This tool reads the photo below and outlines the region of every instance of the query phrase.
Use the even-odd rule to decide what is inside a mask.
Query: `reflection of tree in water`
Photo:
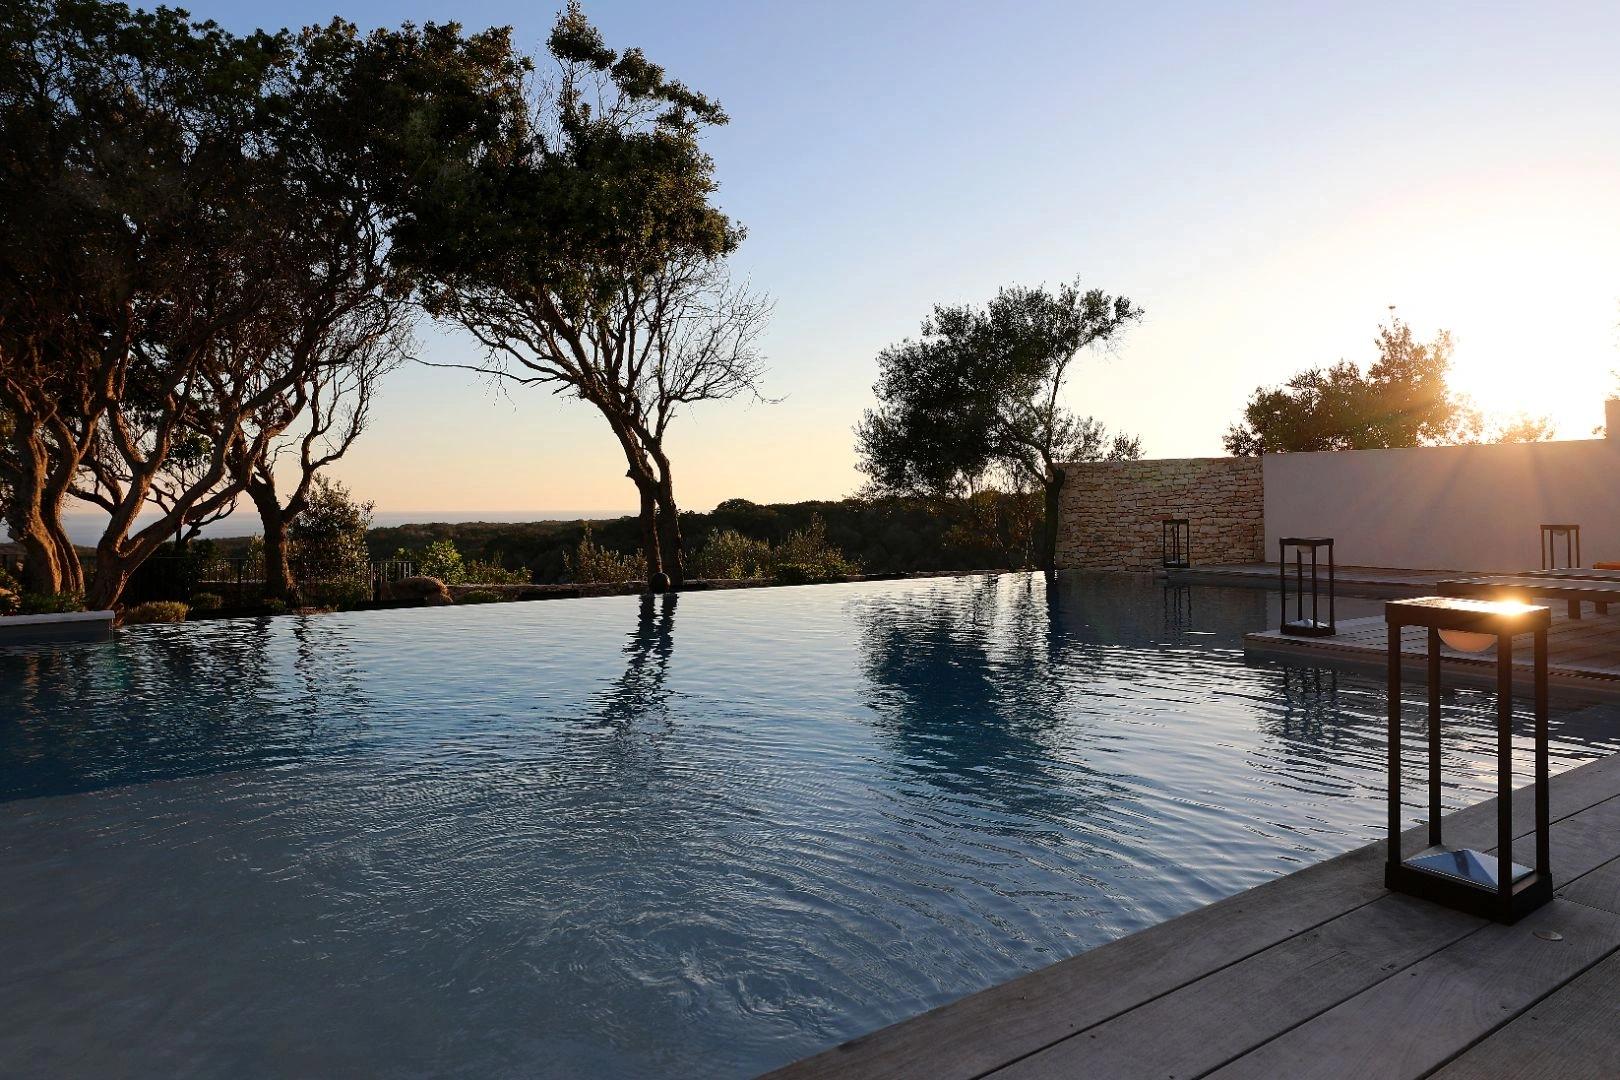
[[[1022,580],[989,577],[967,589],[950,585],[924,593],[876,598],[856,610],[868,704],[876,711],[880,728],[892,735],[901,749],[896,760],[940,789],[1016,806],[1019,810],[1045,817],[1074,800],[1073,777],[1064,778],[1053,768],[1054,731],[1064,724],[1063,691],[1049,670],[1049,634],[1038,575]]]
[[[305,690],[297,705],[297,712],[303,719],[310,737],[316,737],[320,732],[358,734],[365,728],[371,709],[360,664],[351,645],[354,627],[347,622],[321,617],[299,617],[291,624],[295,648],[293,664],[295,673]]]
[[[598,718],[601,724],[624,732],[641,731],[652,735],[656,729],[667,730],[669,722],[669,693],[666,686],[673,649],[673,626],[678,598],[673,592],[659,596],[645,595],[640,598],[636,625],[623,648],[626,659],[625,670],[599,698]]]
[[[3,797],[83,791],[118,784],[205,774],[288,762],[323,748],[336,736],[348,736],[367,708],[364,690],[339,626],[315,632],[293,628],[297,645],[293,671],[305,684],[300,694],[277,665],[277,628],[268,620],[224,620],[123,632],[110,642],[0,657],[0,777],[4,777]]]

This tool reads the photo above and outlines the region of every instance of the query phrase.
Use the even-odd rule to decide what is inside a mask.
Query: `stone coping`
[[[103,622],[112,622],[116,613],[111,610],[87,611],[5,616],[0,616],[0,628],[46,625],[68,623]]]
[[[0,616],[0,646],[12,646],[105,640],[111,637],[116,612],[109,610],[7,616]]]

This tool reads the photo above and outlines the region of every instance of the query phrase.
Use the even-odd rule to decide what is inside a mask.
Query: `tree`
[[[270,417],[259,426],[284,432],[275,440],[253,440],[249,446],[262,446],[265,452],[250,461],[245,452],[234,466],[244,475],[243,486],[259,515],[263,539],[264,591],[267,598],[296,602],[298,591],[289,551],[289,529],[307,507],[319,472],[343,457],[367,426],[378,381],[401,363],[409,347],[409,326],[393,320],[401,312],[392,304],[381,304],[344,323],[323,347],[323,362],[314,366],[270,407]],[[303,419],[296,431],[283,430],[283,417],[301,414]],[[291,471],[291,488],[282,496],[279,475]]]
[[[1245,408],[1243,421],[1229,429],[1223,440],[1228,452],[1238,457],[1267,453],[1400,447],[1479,440],[1483,419],[1466,398],[1452,392],[1448,384],[1453,346],[1450,334],[1442,330],[1431,343],[1419,343],[1406,323],[1394,317],[1374,338],[1380,357],[1363,373],[1355,363],[1342,360],[1328,368],[1306,368],[1280,387],[1256,389]]]
[[[15,425],[5,462],[26,494],[11,515],[23,528],[33,578],[45,589],[71,588],[83,580],[76,556],[61,540],[60,510],[67,494],[90,502],[107,512],[88,599],[93,606],[112,606],[134,569],[165,542],[226,511],[241,489],[228,466],[246,439],[271,439],[274,430],[244,431],[244,421],[263,410],[298,376],[326,317],[307,302],[324,269],[306,193],[292,186],[291,141],[278,121],[286,95],[275,89],[293,51],[287,34],[237,37],[169,8],[147,13],[93,0],[33,0],[8,8],[2,32],[11,63],[0,85],[5,150],[0,176],[0,271],[7,285],[0,325],[7,371],[0,399]],[[155,505],[157,519],[137,527],[137,515]]]
[[[363,423],[373,381],[399,354],[411,280],[389,253],[402,222],[382,207],[398,208],[400,186],[470,138],[484,139],[511,49],[502,30],[463,38],[455,27],[379,31],[363,39],[349,23],[242,39],[168,8],[147,14],[96,0],[25,0],[0,18],[0,40],[13,60],[0,79],[0,249],[0,356],[6,359],[0,406],[14,431],[0,460],[0,479],[23,493],[8,513],[44,589],[76,586],[83,573],[59,523],[62,500],[74,495],[107,511],[90,602],[115,603],[129,574],[170,535],[182,539],[229,510],[250,486],[263,515],[276,498],[273,462],[301,425],[320,445],[305,443],[296,491],[269,519],[272,537],[295,513],[313,470],[343,454]],[[137,515],[153,506],[157,519],[137,528]]]
[[[319,585],[325,598],[341,602],[363,599],[369,595],[369,557],[366,542],[375,504],[358,502],[341,482],[320,475],[314,481],[304,509],[289,529],[293,560],[298,581]]]
[[[1550,417],[1521,413],[1498,424],[1495,428],[1489,441],[1496,443],[1527,443],[1549,441],[1556,437],[1556,426]]]
[[[28,588],[42,592],[79,589],[84,583],[82,568],[61,524],[62,505],[93,455],[115,450],[126,458],[132,499],[115,507],[112,528],[127,532],[178,437],[174,427],[142,442],[130,431],[166,400],[198,391],[198,370],[223,342],[245,342],[244,318],[276,291],[267,286],[247,305],[240,287],[251,260],[268,263],[253,240],[264,220],[263,163],[242,152],[245,134],[256,126],[264,81],[285,50],[285,38],[261,34],[240,39],[168,8],[148,13],[94,0],[18,0],[0,12],[0,246],[0,403],[11,430],[0,467],[14,494],[8,521],[27,553]],[[145,539],[149,553],[210,489],[205,469],[200,489],[188,492]]]
[[[649,577],[665,573],[677,587],[684,581],[683,543],[666,434],[671,420],[690,404],[754,392],[762,370],[755,342],[769,311],[768,303],[727,278],[722,262],[743,235],[712,203],[713,162],[697,143],[701,129],[726,121],[718,104],[672,80],[634,48],[615,54],[572,2],[557,21],[547,47],[559,70],[555,81],[533,90],[525,84],[522,105],[492,127],[492,140],[444,170],[460,179],[457,199],[419,191],[410,214],[415,226],[399,244],[432,278],[424,291],[427,309],[469,331],[488,353],[486,364],[458,365],[585,400],[603,416],[625,456],[628,476],[637,487]]]
[[[1075,414],[1060,402],[1067,374],[1082,350],[1113,342],[1143,314],[1129,299],[1082,289],[1078,281],[1056,289],[1016,287],[1004,289],[986,306],[939,306],[922,326],[921,338],[886,348],[879,356],[878,408],[866,412],[856,430],[859,464],[876,494],[966,495],[992,480],[1016,490],[1041,490],[1045,509],[1040,555],[1042,567],[1053,570],[1065,462],[1140,458],[1139,439],[1110,433],[1094,418]]]

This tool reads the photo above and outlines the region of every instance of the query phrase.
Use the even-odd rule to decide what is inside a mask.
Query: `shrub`
[[[177,601],[152,601],[124,609],[121,615],[121,624],[126,625],[185,622],[188,612],[188,605]]]
[[[478,560],[474,560],[466,563],[463,569],[462,583],[471,584],[525,585],[531,584],[531,575],[527,569],[511,570],[497,563]]]
[[[18,614],[26,615],[77,612],[84,610],[84,598],[82,592],[65,592],[56,594],[34,593],[23,593],[20,598]]]
[[[17,614],[20,607],[20,600],[16,592],[9,589],[0,588],[0,616],[4,616]]]
[[[772,551],[774,562],[774,575],[779,581],[783,581],[783,571],[791,566],[790,574],[809,574],[808,580],[821,581],[854,575],[860,572],[859,565],[845,556],[842,551],[828,541],[824,521],[816,514],[805,529],[791,532],[785,540]]]
[[[590,527],[586,525],[582,538],[571,556],[565,553],[564,558],[565,566],[573,581],[580,583],[611,583],[620,584],[646,578],[646,563],[643,554],[628,555],[596,545],[593,541]]]
[[[462,556],[452,539],[445,538],[431,542],[416,561],[418,575],[436,578],[448,585],[463,583],[466,569]]]
[[[823,579],[815,566],[801,563],[780,563],[776,566],[773,576],[776,583],[784,585],[798,585],[812,583]]]
[[[687,569],[690,576],[697,578],[726,579],[741,579],[767,576],[772,562],[771,550],[766,542],[749,538],[732,529],[720,529],[710,534],[702,546],[692,555]]]
[[[190,608],[195,611],[217,611],[224,606],[223,598],[218,594],[207,592],[201,592],[193,595],[190,604]]]
[[[505,599],[501,594],[492,590],[482,589],[474,589],[463,594],[455,602],[459,604],[480,604],[500,602]]]
[[[263,607],[265,614],[273,616],[285,614],[287,610],[287,606],[284,601],[277,599],[268,599],[264,601]]]
[[[343,484],[325,477],[317,477],[306,508],[295,518],[289,529],[292,568],[303,593],[311,599],[323,603],[340,605],[362,601],[370,597],[370,563],[366,545],[373,504],[357,502]]]

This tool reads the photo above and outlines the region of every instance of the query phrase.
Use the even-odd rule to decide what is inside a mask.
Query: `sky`
[[[1614,78],[1620,4],[1361,4],[815,3],[596,0],[585,7],[611,47],[638,46],[678,78],[721,101],[732,121],[705,139],[716,162],[720,206],[749,229],[734,270],[774,299],[764,392],[777,401],[706,404],[680,419],[671,437],[678,498],[692,510],[735,496],[762,502],[844,497],[860,486],[850,430],[872,401],[877,352],[911,334],[935,303],[983,302],[1001,286],[1073,280],[1133,298],[1147,315],[1114,351],[1078,365],[1067,403],[1141,439],[1149,457],[1215,455],[1251,391],[1309,365],[1374,359],[1373,336],[1392,305],[1424,338],[1445,327],[1457,340],[1455,383],[1491,412],[1551,414],[1564,438],[1590,437],[1620,361],[1620,82]],[[635,501],[615,441],[588,405],[529,388],[498,389],[467,373],[414,367],[385,385],[372,429],[333,472],[383,511],[619,511]],[[539,52],[561,1],[287,0],[272,6],[235,0],[194,0],[189,10],[238,30],[348,18],[366,28],[407,20],[514,26],[518,44]],[[477,346],[451,330],[427,329],[423,352],[438,362],[475,361]]]

